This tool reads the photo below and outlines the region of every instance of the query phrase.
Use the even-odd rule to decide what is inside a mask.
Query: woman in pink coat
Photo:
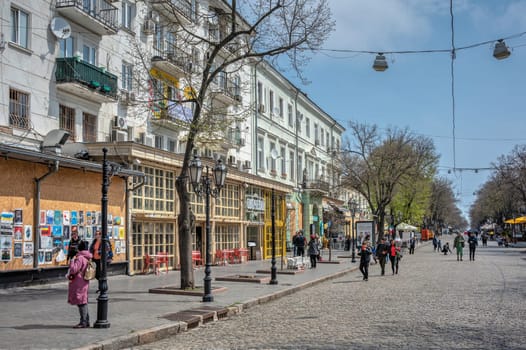
[[[80,323],[72,328],[89,328],[88,296],[89,282],[83,278],[84,272],[86,269],[89,261],[92,257],[92,255],[88,250],[89,244],[85,241],[80,241],[78,248],[78,252],[73,259],[70,260],[68,275],[69,282],[68,291],[68,303],[72,305],[77,305],[79,310],[80,318]]]

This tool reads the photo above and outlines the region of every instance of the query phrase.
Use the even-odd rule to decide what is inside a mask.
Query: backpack
[[[92,259],[88,260],[88,263],[83,275],[84,280],[88,280],[87,281],[94,279],[96,274],[96,264]]]

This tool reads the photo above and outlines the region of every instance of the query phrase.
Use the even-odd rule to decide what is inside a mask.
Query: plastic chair
[[[167,274],[168,272],[168,256],[166,252],[158,252],[155,260],[156,274],[160,274],[161,264],[165,264],[166,272]]]
[[[223,254],[222,250],[218,249],[217,249],[215,253],[215,259],[216,265],[224,265],[224,261]]]
[[[152,267],[153,267],[155,273],[155,259],[149,255],[147,254],[145,254],[143,258],[143,268],[142,272],[145,273],[149,272],[151,266]]]

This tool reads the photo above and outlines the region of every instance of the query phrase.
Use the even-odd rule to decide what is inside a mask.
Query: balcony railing
[[[194,17],[194,12],[192,8],[192,3],[188,0],[152,0],[151,3],[154,8],[161,9],[166,5],[170,4],[169,5],[189,21],[193,21],[195,16]]]
[[[56,8],[68,17],[100,34],[115,34],[118,30],[118,8],[105,0],[56,0]],[[91,24],[88,18],[92,18]],[[98,26],[94,21],[100,23]]]
[[[81,84],[99,93],[113,98],[117,98],[117,76],[113,74],[104,71],[104,69],[98,67],[74,57],[68,58],[56,58],[56,70],[55,75],[57,83],[73,82]]]
[[[191,55],[177,48],[164,49],[159,47],[154,46],[153,51],[153,55],[152,60],[155,65],[159,66],[160,69],[165,70],[174,75],[177,76],[185,75],[191,73],[195,70],[195,66],[192,59]],[[166,66],[167,62],[170,66]]]

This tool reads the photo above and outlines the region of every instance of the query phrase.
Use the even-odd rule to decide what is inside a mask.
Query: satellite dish
[[[71,27],[69,23],[64,19],[60,17],[55,17],[51,20],[50,25],[50,29],[56,38],[61,39],[66,39],[70,37],[71,33]]]
[[[278,158],[278,153],[276,149],[274,149],[276,148],[272,149],[270,154],[272,159],[275,160]]]

